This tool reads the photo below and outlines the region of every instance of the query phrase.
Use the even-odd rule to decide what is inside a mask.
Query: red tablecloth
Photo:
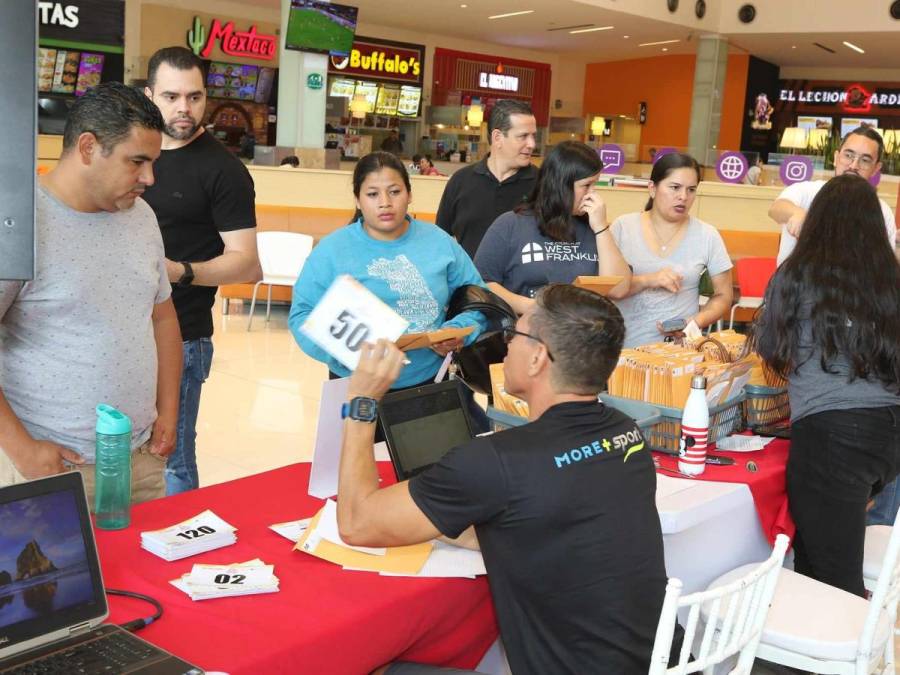
[[[271,524],[311,516],[323,503],[306,495],[310,464],[299,464],[137,506],[132,509],[132,526],[122,531],[96,531],[104,579],[108,587],[143,593],[158,599],[166,609],[162,619],[139,632],[142,637],[206,669],[226,671],[232,675],[267,673],[319,673],[331,675],[362,675],[396,658],[432,664],[469,668],[475,667],[498,635],[487,579],[417,579],[379,576],[368,572],[353,572],[294,550],[292,543],[267,528]],[[258,558],[275,565],[281,591],[271,594],[195,602],[167,582],[190,570],[194,563],[224,564]],[[169,563],[140,548],[139,531],[166,528],[208,508],[237,528],[238,544]],[[137,601],[112,597],[110,621],[118,623],[150,613],[151,608]],[[394,480],[388,464],[379,466],[386,483]]]
[[[714,445],[710,447],[715,454],[735,458],[735,464],[730,466],[720,466],[707,464],[705,472],[696,479],[747,484],[752,494],[763,531],[769,542],[773,543],[778,534],[783,533],[793,539],[796,529],[788,508],[786,489],[786,466],[790,444],[788,440],[775,438],[763,450],[755,452],[729,452],[717,450]],[[671,470],[677,470],[677,458],[667,454],[655,453],[660,465]],[[747,469],[747,464],[751,460],[757,465],[757,472],[752,472]]]

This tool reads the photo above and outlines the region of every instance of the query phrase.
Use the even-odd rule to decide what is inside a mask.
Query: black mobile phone
[[[723,465],[721,466],[734,465],[736,460],[730,457],[714,455],[707,455],[705,462],[706,464],[715,465]]]
[[[682,331],[687,326],[687,321],[683,318],[673,318],[662,321],[661,325],[662,331],[667,333],[671,332]]]
[[[751,427],[753,433],[760,436],[773,437],[783,439],[791,439],[791,426],[787,424],[776,424],[774,425],[759,425]]]

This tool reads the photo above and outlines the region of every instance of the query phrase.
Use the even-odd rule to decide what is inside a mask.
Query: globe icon
[[[732,155],[721,158],[719,165],[719,173],[726,179],[734,181],[739,180],[743,175],[745,168],[744,162],[739,157]]]

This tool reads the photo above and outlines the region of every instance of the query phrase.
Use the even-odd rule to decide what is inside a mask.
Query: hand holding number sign
[[[348,369],[354,370],[359,362],[361,346],[365,342],[373,343],[382,337],[394,342],[407,329],[408,322],[361,284],[347,275],[339,276],[322,297],[300,329],[305,335]]]

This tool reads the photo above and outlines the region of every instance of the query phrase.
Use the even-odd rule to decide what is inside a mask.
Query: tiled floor
[[[198,426],[197,448],[201,486],[218,483],[301,461],[309,461],[312,455],[322,382],[327,378],[327,368],[303,354],[287,329],[287,307],[274,305],[270,322],[265,322],[264,307],[258,307],[251,331],[247,332],[247,311],[250,305],[232,301],[229,315],[222,316],[220,302],[215,307],[214,358],[210,377],[203,389]],[[794,671],[757,662],[752,675],[785,675]],[[900,659],[900,640],[895,640],[895,651]]]

